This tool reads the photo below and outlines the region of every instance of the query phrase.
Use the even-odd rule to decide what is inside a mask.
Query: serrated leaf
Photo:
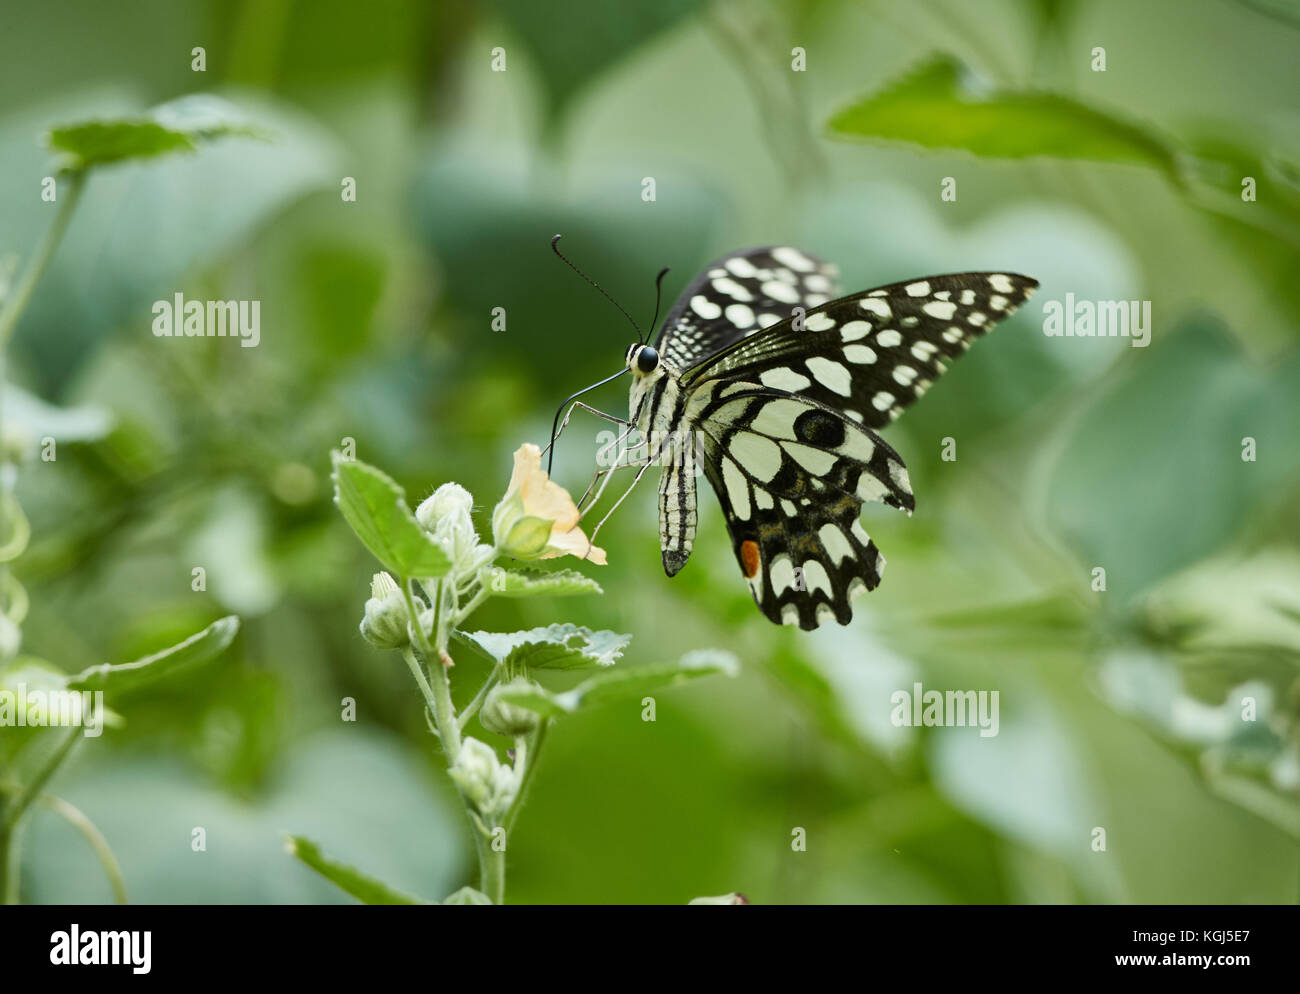
[[[246,121],[235,107],[218,98],[205,95],[194,95],[161,105],[141,115],[78,122],[53,128],[47,135],[47,142],[52,149],[69,155],[72,168],[81,169],[133,159],[147,159],[178,151],[196,151],[200,142],[227,136],[266,137],[265,132]]]
[[[382,471],[359,461],[346,459],[336,452],[333,456],[335,501],[353,531],[367,548],[400,579],[441,577],[450,567],[450,560],[433,538],[419,526],[405,498],[405,491]]]
[[[488,574],[487,587],[494,595],[505,597],[552,596],[570,596],[584,594],[600,594],[604,591],[596,581],[575,570],[567,569],[548,571],[531,569],[509,570],[495,566]]]
[[[286,848],[289,853],[347,893],[367,905],[423,905],[431,903],[419,898],[402,893],[348,865],[323,856],[315,843],[301,836],[286,835]]]
[[[467,885],[452,893],[442,903],[447,906],[458,905],[493,905],[491,899],[481,892]]]
[[[183,668],[208,661],[227,648],[239,629],[239,618],[232,615],[216,621],[203,630],[178,644],[142,659],[124,664],[104,664],[89,668],[69,678],[67,685],[70,690],[121,692],[169,675]]]
[[[532,669],[577,669],[595,666],[612,666],[630,642],[631,637],[606,630],[595,631],[568,623],[511,633],[461,633],[509,668],[526,667]]]
[[[553,717],[603,703],[615,698],[639,695],[647,691],[680,684],[695,678],[717,674],[736,676],[740,667],[739,660],[727,651],[705,649],[687,653],[680,661],[625,668],[596,674],[568,691],[556,693],[537,687],[515,689],[505,686],[496,691],[500,700],[532,710],[545,717]]]
[[[1001,91],[982,86],[964,65],[945,55],[925,63],[877,93],[863,98],[835,114],[827,124],[831,137],[903,142],[928,148],[965,150],[984,157],[1018,159],[1038,156],[1141,165],[1161,170],[1176,182],[1182,181],[1176,148],[1148,129],[1063,96],[1042,92]]]

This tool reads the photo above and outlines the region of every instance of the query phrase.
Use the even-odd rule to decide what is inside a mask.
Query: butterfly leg
[[[637,484],[646,472],[658,460],[648,457],[646,462],[642,464],[633,482],[606,513],[593,529],[589,538],[588,554],[600,529],[609,518],[627,498],[635,488]],[[633,462],[627,465],[638,465]]]
[[[587,489],[576,504],[581,510],[596,489],[595,497],[591,502],[592,506],[599,501],[611,474],[616,470],[642,464],[641,458],[633,458],[629,453],[636,450],[623,449],[614,456],[612,464],[603,469],[599,468],[609,456],[610,452],[623,443],[634,430],[634,426],[628,428],[621,434],[599,449],[596,455],[597,468]],[[601,486],[596,490],[598,482]]]
[[[627,421],[594,408],[579,401],[575,401],[569,408],[561,422],[555,436],[542,451],[543,457],[551,449],[569,423],[575,409],[580,408],[606,421],[628,428],[632,427],[631,423]]]

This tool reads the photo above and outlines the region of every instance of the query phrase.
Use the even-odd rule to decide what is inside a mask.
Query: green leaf
[[[114,692],[128,690],[171,674],[185,667],[208,661],[227,648],[239,629],[239,618],[232,615],[216,621],[203,630],[178,644],[137,661],[123,664],[105,664],[89,668],[71,677],[66,685],[73,690],[100,690]]]
[[[964,65],[943,55],[925,63],[876,94],[862,98],[834,115],[827,125],[832,137],[909,143],[932,149],[961,149],[983,157],[1018,159],[1038,156],[1141,165],[1163,170],[1174,182],[1182,181],[1176,149],[1157,135],[1133,123],[1057,94],[993,90],[980,84]]]
[[[440,546],[420,527],[406,501],[404,490],[382,471],[359,461],[346,459],[337,451],[332,455],[334,468],[335,501],[346,520],[364,545],[401,580],[409,578],[431,578],[443,576],[450,567],[450,561]]]
[[[350,866],[323,856],[315,843],[301,836],[286,835],[286,849],[291,854],[344,891],[367,905],[423,905],[431,903],[395,890]]]
[[[546,571],[535,569],[512,570],[496,567],[489,572],[487,582],[488,589],[496,596],[509,597],[552,596],[569,596],[583,594],[600,594],[604,591],[596,581],[575,570],[569,569]]]
[[[114,425],[114,416],[107,408],[91,405],[72,407],[58,407],[12,383],[4,383],[4,413],[7,424],[23,433],[31,441],[49,436],[61,441],[95,441],[107,435]]]
[[[533,710],[547,718],[574,712],[583,707],[594,706],[619,697],[636,696],[647,691],[680,684],[696,678],[715,674],[738,675],[740,662],[731,652],[707,649],[687,653],[680,661],[625,668],[594,675],[566,692],[556,693],[540,688],[500,688],[497,693],[500,700]]]
[[[527,47],[538,68],[552,107],[559,107],[606,69],[620,61],[630,52],[694,11],[701,5],[701,0],[625,0],[617,5],[600,0],[570,0],[562,4],[541,4],[531,0],[499,0],[498,7],[501,15]],[[509,58],[515,58],[514,49],[508,49]]]
[[[266,138],[266,133],[247,122],[235,107],[218,98],[205,95],[194,95],[162,105],[142,115],[78,122],[53,128],[46,137],[51,149],[69,155],[71,168],[80,169],[132,159],[152,158],[176,151],[196,151],[200,142],[233,135]]]
[[[491,899],[481,892],[471,887],[466,886],[461,888],[450,895],[441,903],[445,905],[492,905]]]
[[[613,665],[631,640],[631,636],[618,634],[607,630],[595,631],[568,623],[511,633],[476,632],[463,634],[508,668],[525,667],[532,669],[574,669]]]

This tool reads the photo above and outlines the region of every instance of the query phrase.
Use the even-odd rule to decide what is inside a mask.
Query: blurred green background
[[[643,321],[662,265],[670,298],[711,258],[747,244],[790,243],[840,263],[846,291],[942,271],[1012,269],[1040,278],[1038,297],[961,361],[886,435],[908,463],[919,506],[913,519],[871,506],[863,518],[891,565],[850,626],[805,633],[772,627],[753,607],[708,491],[692,563],[671,582],[660,569],[653,483],[645,483],[602,533],[605,597],[489,602],[473,626],[501,631],[565,621],[632,633],[627,666],[714,645],[740,654],[745,673],[662,693],[653,725],[635,702],[569,718],[557,727],[511,845],[507,896],[514,902],[671,902],[740,889],[756,902],[1294,902],[1300,889],[1300,528],[1300,170],[1300,21],[1292,4],[1265,2],[696,2],[212,2],[48,0],[0,12],[0,254],[29,255],[53,213],[38,193],[52,160],[40,137],[52,124],[139,110],[196,90],[221,94],[276,136],[97,172],[13,343],[10,381],[66,413],[32,407],[28,421],[71,416],[55,463],[27,462],[18,481],[34,540],[16,569],[32,597],[22,647],[69,670],[152,652],[233,611],[244,626],[224,657],[121,703],[128,725],[82,747],[55,786],[104,830],[136,902],[347,901],[282,851],[283,830],[312,836],[333,855],[428,898],[472,881],[470,839],[400,658],[372,650],[356,631],[374,565],[331,505],[327,454],[346,437],[418,499],[448,479],[475,493],[484,530],[521,441],[544,442],[555,405],[569,392],[619,368],[630,334],[622,318],[548,253],[550,235]],[[1088,103],[1176,150],[1192,181],[1146,167],[832,140],[827,120],[940,53],[958,59],[984,87],[1054,91]],[[23,897],[41,902],[110,900],[95,858],[69,828],[42,812],[28,830]],[[174,294],[262,300],[262,344],[153,338],[150,305]],[[1065,296],[1153,301],[1153,343],[1044,337],[1040,303]],[[892,726],[889,695],[918,681],[927,688],[999,690],[1001,734]],[[559,449],[555,478],[581,492],[602,424],[575,420]],[[623,381],[586,399],[625,413]],[[457,670],[462,692],[484,675],[467,656]],[[1258,721],[1240,721],[1243,695],[1260,702]],[[341,698],[356,698],[359,721],[340,721]],[[1258,179],[1258,203],[1239,198],[1245,175]],[[207,828],[207,852],[190,851],[192,827]],[[190,591],[193,566],[207,568],[207,592]],[[341,201],[341,178],[356,178],[357,203]],[[943,177],[956,178],[957,202],[939,199]],[[807,829],[807,852],[791,852],[793,828]],[[807,50],[807,71],[790,71],[794,46]],[[940,460],[942,438],[956,438],[957,461]],[[192,47],[206,48],[206,72],[191,71]],[[1090,70],[1094,46],[1106,47],[1106,72]],[[506,49],[507,72],[490,71],[494,47]],[[492,308],[506,308],[507,330],[491,331]]]

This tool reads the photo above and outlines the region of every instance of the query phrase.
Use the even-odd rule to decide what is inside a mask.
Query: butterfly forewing
[[[742,379],[814,399],[835,408],[867,427],[884,427],[927,390],[951,360],[963,354],[974,340],[1017,309],[1038,284],[1028,277],[1005,273],[965,273],[931,277],[894,284],[814,306],[758,333],[741,338],[682,373],[682,386],[688,390],[698,383],[717,378]]]
[[[771,247],[746,249],[718,259],[682,292],[663,324],[654,345],[660,355],[678,370],[685,370],[745,337],[783,321],[797,307],[807,310],[828,302],[837,292],[838,268],[790,247]]]

